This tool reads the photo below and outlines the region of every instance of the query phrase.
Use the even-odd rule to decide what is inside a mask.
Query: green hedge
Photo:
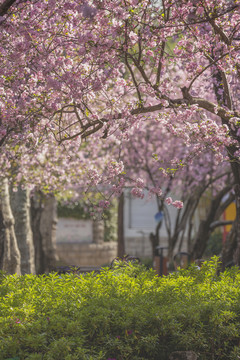
[[[145,266],[119,264],[113,269],[104,269],[98,274],[92,273],[79,276],[72,274],[61,275],[53,274],[41,276],[28,275],[22,276],[12,276],[0,275],[0,359],[55,360],[113,360],[139,360],[143,359],[158,360],[168,359],[170,352],[180,350],[193,350],[198,354],[200,360],[222,359],[237,360],[240,356],[240,272],[236,267],[217,276],[217,259],[213,258],[199,270],[194,266],[187,270],[180,271],[166,277],[158,278],[152,270],[146,270]]]

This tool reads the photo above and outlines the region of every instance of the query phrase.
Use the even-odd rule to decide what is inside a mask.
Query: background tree
[[[54,141],[69,148],[69,141],[80,150],[84,150],[83,140],[92,135],[94,140],[110,141],[113,134],[119,143],[128,137],[130,132],[147,121],[156,122],[160,128],[167,128],[172,135],[181,137],[186,146],[191,146],[194,155],[204,154],[206,150],[214,154],[215,161],[222,162],[229,160],[234,180],[233,188],[237,209],[234,258],[236,263],[240,262],[240,250],[239,134],[239,10],[240,0],[226,2],[222,0],[192,1],[169,0],[160,2],[130,0],[126,2],[108,0],[85,3],[80,1],[50,0],[45,2],[20,2],[1,18],[0,61],[1,115],[0,134],[2,173],[8,166],[9,158],[16,159],[20,144],[25,144],[29,158],[39,145]],[[90,179],[87,186],[110,182],[118,187],[112,173],[122,174],[123,166],[107,156],[102,167],[106,173],[99,173],[99,162],[84,167],[85,176]],[[55,166],[52,158],[48,167],[54,173]],[[107,206],[104,201],[101,206]]]

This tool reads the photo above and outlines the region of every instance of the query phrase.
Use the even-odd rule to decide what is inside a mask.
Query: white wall
[[[130,255],[141,257],[151,257],[152,255],[151,244],[149,238],[150,232],[155,233],[155,229],[157,225],[157,222],[154,217],[158,212],[156,200],[154,197],[150,200],[146,198],[142,199],[131,197],[130,190],[125,192],[124,211],[124,226],[125,248],[125,252]],[[167,246],[167,232],[163,218],[163,223],[160,232],[160,246]],[[168,206],[169,214],[173,223],[176,217],[179,210],[172,206]],[[184,244],[182,251],[186,251],[186,244]]]
[[[59,218],[58,221],[56,238],[57,236],[57,243],[91,243],[93,239],[92,221],[90,220],[80,220],[72,218]]]

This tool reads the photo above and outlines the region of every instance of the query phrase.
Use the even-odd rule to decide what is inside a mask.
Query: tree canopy
[[[237,207],[237,219],[240,219],[240,169],[239,165],[240,115],[239,109],[240,69],[239,57],[240,35],[240,0],[234,0],[151,0],[98,0],[85,2],[80,0],[11,1],[3,0],[0,6],[0,114],[1,176],[15,172],[15,180],[42,184],[46,182],[68,184],[72,182],[87,191],[91,185],[108,184],[111,193],[115,189],[119,194],[127,180],[124,165],[131,162],[130,158],[120,156],[129,145],[137,146],[136,156],[140,156],[149,130],[163,141],[171,136],[181,149],[172,160],[174,167],[161,167],[167,176],[178,178],[179,171],[169,172],[169,168],[179,170],[186,164],[193,164],[197,172],[201,171],[196,162],[192,162],[192,158],[202,158],[204,163],[207,152],[216,165],[229,163],[234,180],[233,189]],[[240,220],[236,231],[238,242],[236,259],[240,259]],[[136,179],[135,196],[141,195],[141,182]],[[154,190],[162,196],[160,183]],[[142,137],[137,143],[130,140],[137,138],[141,132]],[[163,156],[154,150],[151,156]],[[104,207],[108,204],[104,202],[100,204]],[[180,203],[174,203],[180,208]]]

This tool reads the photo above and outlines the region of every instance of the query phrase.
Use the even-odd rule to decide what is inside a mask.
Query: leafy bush
[[[147,270],[144,266],[128,264],[129,265],[118,264],[112,269],[105,268],[99,274],[93,273],[82,275],[68,274],[60,276],[56,273],[40,276],[29,275],[21,276],[0,274],[0,360],[18,358],[22,360],[103,360],[113,359],[120,360],[167,359],[172,351],[183,350],[193,350],[198,354],[200,360],[216,359],[221,360],[236,360],[240,355],[240,272],[236,267],[217,275],[217,258],[213,258],[199,270],[194,265],[189,268],[161,278],[156,276],[153,270]]]

